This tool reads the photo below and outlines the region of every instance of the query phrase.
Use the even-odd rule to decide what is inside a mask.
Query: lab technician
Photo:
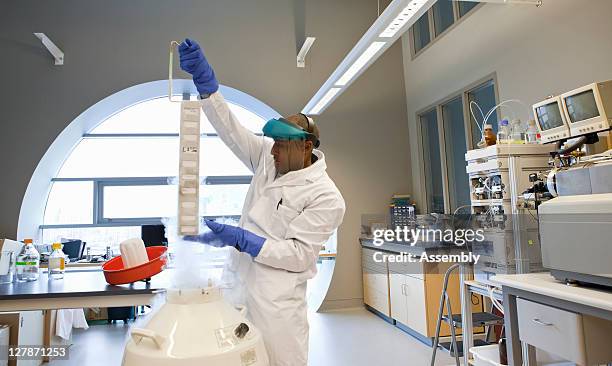
[[[327,174],[324,154],[316,149],[319,144],[319,131],[310,117],[300,114],[268,121],[263,128],[265,138],[255,135],[239,122],[218,90],[219,85],[214,72],[197,43],[187,38],[179,47],[181,68],[191,74],[201,98],[204,112],[222,140],[232,151],[254,174],[245,201],[239,226],[226,225],[207,220],[206,224],[213,231],[186,239],[209,243],[213,241],[239,249],[233,253],[232,264],[246,284],[246,297],[249,319],[262,331],[271,366],[307,366],[309,328],[307,319],[306,282],[316,274],[316,264],[320,249],[342,222],[345,210],[344,200],[334,183]]]

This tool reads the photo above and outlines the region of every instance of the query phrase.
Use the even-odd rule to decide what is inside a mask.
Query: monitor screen
[[[536,108],[536,111],[538,122],[542,131],[544,131],[558,127],[563,126],[564,124],[561,114],[561,111],[559,107],[559,103],[556,101]]]
[[[565,98],[565,102],[570,120],[573,123],[578,122],[600,116],[593,90],[588,90]]]

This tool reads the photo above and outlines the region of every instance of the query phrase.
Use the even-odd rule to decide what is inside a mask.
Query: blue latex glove
[[[198,43],[189,39],[185,39],[185,41],[180,44],[178,48],[180,56],[180,65],[181,69],[192,75],[194,83],[198,91],[202,95],[208,95],[212,94],[218,90],[219,84],[212,68],[206,59]]]
[[[215,246],[233,246],[241,252],[249,253],[253,257],[257,257],[263,246],[266,239],[255,234],[247,230],[235,226],[222,224],[209,220],[205,220],[206,224],[212,231],[198,235],[192,236],[185,236],[184,239],[190,241],[195,241]]]

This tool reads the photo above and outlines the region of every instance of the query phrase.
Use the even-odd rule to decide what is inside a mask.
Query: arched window
[[[177,200],[176,185],[172,184],[178,172],[179,128],[180,103],[170,102],[167,97],[161,96],[137,102],[117,111],[82,134],[82,138],[72,149],[51,180],[51,185],[39,230],[39,240],[45,244],[65,238],[77,238],[86,241],[92,253],[103,253],[108,245],[115,250],[119,243],[127,238],[140,236],[141,225],[160,224],[162,218],[176,216]],[[201,118],[201,159],[200,171],[203,187],[200,196],[201,213],[208,217],[230,216],[239,218],[251,178],[251,173],[222,142],[203,112]],[[253,105],[253,101],[234,101],[226,96],[230,108],[242,124],[258,135],[268,116],[263,117],[243,106]],[[242,96],[247,94],[236,92],[229,95]]]

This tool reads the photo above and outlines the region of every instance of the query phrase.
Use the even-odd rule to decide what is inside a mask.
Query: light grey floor
[[[310,329],[309,365],[316,366],[424,366],[430,363],[431,348],[423,344],[364,309],[352,309],[325,313],[309,313]],[[87,331],[75,330],[73,337],[74,345],[70,347],[70,361],[52,361],[47,365],[54,366],[120,366],[128,326],[120,324],[91,326]],[[450,358],[446,352],[438,352],[438,361],[436,365],[454,365],[454,360]]]

